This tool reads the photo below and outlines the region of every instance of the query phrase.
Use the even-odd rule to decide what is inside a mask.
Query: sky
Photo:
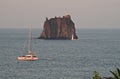
[[[78,28],[120,28],[120,0],[0,0],[0,28],[27,28],[31,23],[34,28],[43,28],[44,22],[47,16],[49,18],[53,18],[56,16],[61,16],[61,17],[67,14],[70,14],[71,16],[71,18],[75,24],[75,27]]]

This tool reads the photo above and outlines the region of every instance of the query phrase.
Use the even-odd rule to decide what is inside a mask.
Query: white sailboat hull
[[[18,60],[25,61],[34,61],[40,59],[36,56],[31,55],[27,55],[25,56],[20,56],[19,55]]]

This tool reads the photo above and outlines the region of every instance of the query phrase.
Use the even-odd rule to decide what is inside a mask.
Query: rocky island
[[[74,39],[78,39],[77,35],[76,34],[75,25],[73,21],[71,20],[71,16],[70,15],[66,15],[62,17],[49,18],[51,19],[46,18],[46,21],[44,23],[44,28],[39,38],[40,39],[53,39],[57,40],[62,39],[69,40]]]

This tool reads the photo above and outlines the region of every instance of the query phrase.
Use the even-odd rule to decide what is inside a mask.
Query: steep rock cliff
[[[44,28],[39,38],[40,39],[70,39],[68,40],[72,39],[72,36],[75,40],[76,39],[78,38],[76,34],[75,25],[73,21],[71,20],[71,16],[69,15],[65,15],[67,16],[59,17],[52,18],[50,19],[46,18],[46,21],[44,23]]]

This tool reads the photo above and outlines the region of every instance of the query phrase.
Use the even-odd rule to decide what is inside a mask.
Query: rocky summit
[[[75,25],[73,21],[71,20],[71,16],[70,15],[66,15],[62,17],[49,18],[51,19],[46,18],[46,21],[44,23],[44,27],[42,28],[44,28],[39,38],[40,39],[53,39],[57,40],[62,39],[68,39],[69,40],[74,39],[78,39],[77,35],[76,34]]]

